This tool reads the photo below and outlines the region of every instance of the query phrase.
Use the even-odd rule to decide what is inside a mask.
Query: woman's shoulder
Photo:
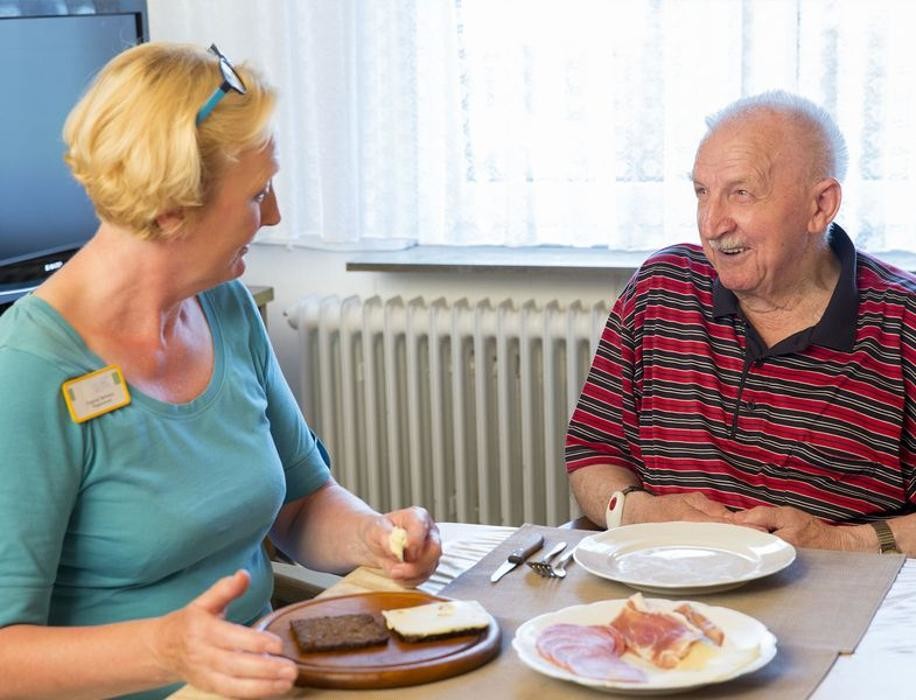
[[[232,313],[247,316],[257,313],[257,308],[253,298],[247,287],[240,280],[230,280],[206,291],[202,294],[222,315]]]
[[[91,366],[91,358],[76,332],[56,310],[42,299],[33,294],[21,298],[0,317],[0,369],[8,371],[20,371],[26,367],[34,371],[42,371],[61,376],[70,376],[84,372]]]

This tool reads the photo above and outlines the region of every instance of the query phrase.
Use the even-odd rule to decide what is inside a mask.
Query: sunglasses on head
[[[217,105],[230,90],[242,95],[246,94],[246,87],[230,62],[219,50],[215,44],[211,44],[209,51],[218,57],[220,70],[223,80],[197,113],[196,124],[200,125],[210,114]]]

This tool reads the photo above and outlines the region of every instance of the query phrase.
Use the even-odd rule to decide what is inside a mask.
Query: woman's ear
[[[831,177],[818,182],[813,189],[813,210],[808,229],[812,233],[823,233],[833,220],[839,209],[842,198],[842,191],[840,183],[836,179]]]
[[[169,237],[175,235],[184,225],[186,221],[185,213],[183,209],[175,209],[158,214],[155,218],[157,226],[165,237]]]

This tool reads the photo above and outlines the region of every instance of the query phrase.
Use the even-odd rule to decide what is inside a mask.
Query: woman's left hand
[[[438,528],[428,512],[423,507],[415,506],[409,508],[393,511],[377,519],[378,526],[371,529],[368,535],[370,549],[375,556],[377,566],[385,571],[388,576],[402,585],[413,587],[426,580],[435,570],[441,554],[441,546]],[[407,542],[403,551],[403,562],[398,559],[390,544],[390,535],[395,527],[400,527],[407,532]]]

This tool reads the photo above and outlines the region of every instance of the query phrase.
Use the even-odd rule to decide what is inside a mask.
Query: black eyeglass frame
[[[230,62],[220,51],[215,44],[211,44],[209,51],[217,56],[219,62],[219,66],[223,79],[222,83],[218,86],[197,113],[196,124],[200,125],[210,114],[220,101],[231,91],[244,95],[248,89]]]

